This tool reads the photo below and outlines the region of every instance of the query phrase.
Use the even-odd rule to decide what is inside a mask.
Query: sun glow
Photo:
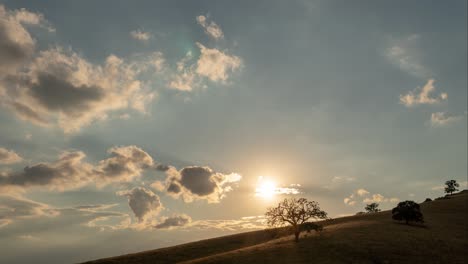
[[[276,193],[276,189],[277,189],[275,182],[268,180],[263,180],[263,177],[261,177],[255,191],[255,196],[257,196],[268,199],[273,197]]]

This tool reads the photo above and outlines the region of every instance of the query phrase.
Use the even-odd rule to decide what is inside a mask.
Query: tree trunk
[[[300,232],[299,231],[295,231],[294,236],[295,234],[295,242],[298,242],[299,240],[299,236]]]

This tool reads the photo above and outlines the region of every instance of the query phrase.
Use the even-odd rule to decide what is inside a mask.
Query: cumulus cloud
[[[460,116],[451,116],[447,114],[444,112],[437,112],[431,114],[431,118],[430,122],[432,126],[436,127],[439,126],[443,126],[448,125],[454,122],[461,120],[464,117]]]
[[[170,229],[178,227],[182,227],[190,224],[192,220],[190,216],[183,214],[181,215],[176,215],[171,217],[167,217],[162,220],[162,222],[154,226],[154,228],[159,229]]]
[[[157,215],[163,208],[163,206],[158,196],[152,192],[152,191],[142,187],[136,187],[130,190],[122,191],[117,192],[117,195],[124,196],[128,197],[128,202],[130,207],[138,221],[138,222],[143,223],[147,222],[152,217]]]
[[[45,162],[25,167],[23,171],[17,172],[8,172],[0,178],[0,188],[18,188],[23,189],[31,187],[45,187],[60,191],[78,188],[90,184],[94,184],[100,187],[115,182],[128,182],[141,175],[144,170],[153,166],[153,160],[150,155],[141,149],[135,146],[124,146],[120,147],[114,147],[108,150],[110,157],[101,161],[95,165],[84,161],[86,154],[80,151],[63,152],[55,162]]]
[[[421,60],[421,56],[419,50],[419,41],[420,37],[418,34],[414,34],[407,37],[401,38],[394,38],[390,39],[389,44],[384,53],[385,57],[389,60],[389,62],[400,68],[402,70],[414,76],[423,78],[429,76],[429,71],[426,67],[422,65]]]
[[[111,55],[101,64],[94,64],[71,50],[65,50],[58,47],[36,52],[36,42],[28,31],[25,25],[48,26],[42,14],[30,12],[24,9],[10,11],[0,4],[0,105],[14,113],[21,119],[43,126],[53,126],[57,125],[67,133],[75,132],[95,121],[108,119],[110,113],[116,111],[133,110],[147,114],[146,107],[155,98],[155,93],[148,84],[140,79],[143,74],[156,68],[156,72],[161,71],[163,59],[160,52],[146,54],[143,58],[127,60]]]
[[[190,64],[193,58],[192,52],[188,52],[185,57],[180,60],[177,64],[177,71],[172,77],[168,84],[169,87],[175,89],[183,91],[190,91],[201,85],[203,78],[206,78],[213,82],[217,83],[226,84],[231,74],[241,68],[243,64],[242,60],[238,57],[214,48],[208,48],[199,43],[196,43],[200,50],[200,55],[195,64]]]
[[[378,194],[372,194],[368,191],[362,188],[360,188],[354,192],[349,196],[345,198],[344,198],[343,202],[347,205],[353,206],[357,204],[358,202],[357,198],[362,197],[359,199],[363,199],[362,203],[366,204],[375,202],[378,203],[382,203],[386,202],[395,203],[399,201],[399,199],[395,197],[389,198],[383,196],[383,195],[376,193]]]
[[[81,127],[86,126],[94,121],[106,119],[111,111],[131,109],[144,113],[146,105],[154,98],[155,94],[145,87],[137,77],[151,66],[154,61],[127,62],[114,55],[109,56],[103,65],[94,65],[72,51],[65,51],[59,48],[42,51],[28,66],[28,71],[19,73],[7,83],[3,82],[7,88],[3,103],[20,118],[41,125],[57,124],[67,133],[79,131]]]
[[[429,79],[425,85],[421,88],[416,88],[415,90],[411,91],[404,95],[400,95],[400,103],[408,107],[423,104],[434,104],[439,103],[447,99],[448,97],[447,93],[441,93],[436,97],[430,95],[436,90],[434,85],[435,79]]]
[[[210,167],[193,166],[183,168],[179,171],[173,167],[169,168],[166,172],[167,177],[164,183],[157,181],[151,185],[152,187],[158,190],[167,192],[171,196],[175,198],[181,197],[185,202],[192,202],[193,200],[202,199],[206,200],[210,203],[218,203],[226,194],[232,190],[232,185],[241,180],[241,176],[235,173],[225,174],[214,172]]]
[[[151,38],[151,34],[149,32],[145,32],[139,29],[138,30],[134,30],[130,32],[130,35],[133,39],[145,42],[146,41],[147,41]]]
[[[176,72],[173,76],[168,84],[169,87],[177,90],[186,91],[191,91],[197,84],[199,82],[196,74],[194,70],[195,65],[189,65],[189,64],[193,57],[192,53],[190,51],[186,53],[185,57],[178,61],[176,65],[177,65]]]
[[[200,49],[201,54],[197,64],[196,72],[200,75],[206,77],[214,82],[225,82],[228,78],[230,73],[235,71],[242,66],[242,61],[238,56],[230,55],[217,49],[211,49],[206,47],[199,43],[196,44]]]
[[[222,31],[220,27],[213,21],[208,21],[208,18],[205,16],[201,15],[196,17],[196,20],[199,25],[202,26],[206,34],[216,40],[222,39],[224,36]]]
[[[12,150],[10,150],[0,147],[0,164],[10,164],[17,163],[21,161],[22,161],[22,157],[20,157],[17,153]]]

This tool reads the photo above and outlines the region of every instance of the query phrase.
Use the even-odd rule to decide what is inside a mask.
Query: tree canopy
[[[269,208],[268,209],[265,215],[266,216],[268,225],[273,226],[281,226],[289,224],[293,227],[295,236],[295,241],[298,241],[301,230],[300,226],[305,223],[309,220],[314,219],[327,219],[327,214],[325,211],[321,210],[318,203],[314,201],[309,201],[305,198],[301,198],[297,199],[293,198],[286,198],[275,207]]]
[[[457,187],[459,187],[459,184],[455,181],[457,180],[449,180],[445,182],[446,187],[445,188],[445,193],[450,194],[450,196],[453,192],[458,191]]]
[[[398,203],[397,207],[393,208],[392,211],[392,219],[400,221],[405,221],[407,225],[408,223],[412,221],[417,222],[424,222],[422,213],[421,213],[419,204],[415,203],[417,202],[407,200],[402,202]]]
[[[377,203],[370,203],[372,204],[367,204],[365,208],[366,212],[369,213],[374,213],[379,212],[382,210],[378,208],[379,206],[379,204]]]

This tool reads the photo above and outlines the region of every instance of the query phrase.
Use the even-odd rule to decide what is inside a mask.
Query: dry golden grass
[[[306,263],[462,263],[468,263],[468,194],[466,191],[446,199],[421,204],[421,209],[424,215],[425,225],[407,225],[394,222],[389,211],[384,212],[339,218],[323,222],[325,228],[321,235],[313,233],[309,234],[303,234],[299,243],[295,243],[292,236],[284,229],[280,230],[278,235],[271,231],[263,230],[216,238],[176,246],[89,262],[87,264],[106,264],[117,263],[121,264],[152,263]]]

